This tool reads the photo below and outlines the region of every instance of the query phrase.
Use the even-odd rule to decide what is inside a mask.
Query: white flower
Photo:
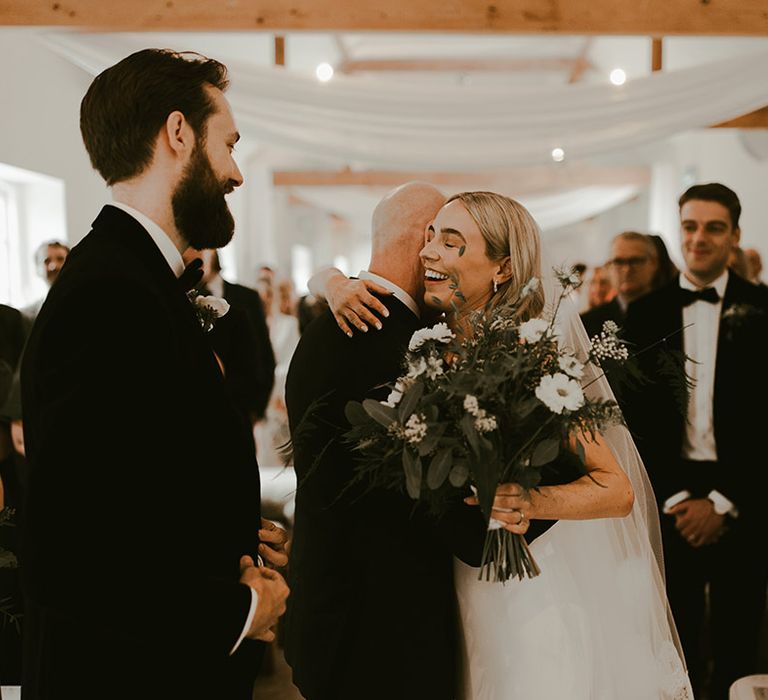
[[[438,376],[444,374],[443,364],[443,360],[434,356],[430,356],[427,360],[427,366],[426,373],[428,378],[434,380]]]
[[[201,295],[196,298],[195,305],[208,307],[215,315],[215,318],[220,318],[227,314],[230,308],[229,304],[225,299],[213,296],[203,296]]]
[[[534,292],[539,288],[540,282],[539,278],[533,277],[524,285],[522,290],[520,298],[522,299]]]
[[[479,410],[479,406],[478,401],[476,397],[472,395],[466,395],[464,401],[463,406],[466,411],[470,414],[474,416],[478,414]]]
[[[550,326],[549,322],[541,318],[533,318],[521,324],[519,331],[519,335],[522,340],[529,343],[534,343],[540,340],[549,327]]]
[[[544,375],[535,391],[535,395],[554,413],[560,414],[565,410],[572,411],[577,410],[584,404],[584,396],[580,384],[563,373],[557,373],[553,375]]]
[[[584,369],[583,364],[579,362],[575,356],[571,355],[564,355],[559,357],[558,363],[560,368],[569,376],[576,379],[580,379],[583,377]]]
[[[427,425],[424,419],[424,416],[420,414],[412,414],[405,425],[404,436],[407,441],[412,444],[418,444],[427,435]]]
[[[425,360],[422,356],[417,359],[409,363],[407,377],[413,379],[417,378],[427,370],[427,365]]]
[[[430,328],[421,329],[415,332],[411,338],[408,349],[413,352],[419,348],[427,341],[432,340],[437,342],[448,343],[456,336],[453,333],[448,327],[446,323],[442,322]]]
[[[401,400],[403,396],[402,392],[401,392],[394,388],[390,393],[386,401],[382,401],[381,403],[392,408],[394,408],[398,405]]]
[[[476,430],[481,433],[486,433],[491,432],[497,429],[497,422],[494,416],[485,415],[485,410],[481,411],[482,415],[477,417],[474,423]]]

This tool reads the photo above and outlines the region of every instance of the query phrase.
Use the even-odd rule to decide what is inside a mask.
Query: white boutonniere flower
[[[213,328],[215,321],[227,314],[230,308],[229,304],[225,299],[213,296],[205,296],[198,294],[195,290],[191,290],[187,295],[193,305],[198,319],[204,331],[207,332]]]

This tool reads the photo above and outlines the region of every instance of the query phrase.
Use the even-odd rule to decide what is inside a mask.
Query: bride
[[[513,532],[526,533],[532,521],[557,521],[531,542],[531,550],[542,572],[537,578],[500,584],[478,580],[478,571],[455,559],[454,567],[463,660],[461,696],[466,700],[547,700],[566,697],[572,700],[681,700],[692,696],[665,594],[658,515],[647,476],[627,429],[618,425],[588,444],[586,462],[591,474],[566,485],[544,486],[525,495],[515,483],[498,487],[493,515]],[[445,316],[457,336],[470,337],[469,312],[486,309],[487,314],[512,305],[523,320],[536,316],[546,307],[544,286],[523,298],[521,292],[528,279],[541,277],[540,231],[528,211],[514,200],[489,192],[468,192],[450,197],[430,225],[420,258],[425,270],[424,305]],[[376,305],[361,284],[380,292],[370,283],[334,279],[330,302],[336,317],[377,322],[359,304]],[[557,320],[560,341],[584,358],[589,343],[576,311],[561,306]],[[583,380],[592,398],[614,399],[605,379],[592,376]],[[344,309],[334,300],[345,297]]]

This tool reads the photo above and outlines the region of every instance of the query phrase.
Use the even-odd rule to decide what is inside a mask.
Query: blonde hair
[[[500,286],[489,302],[491,309],[516,306],[515,315],[523,320],[537,316],[543,311],[545,302],[543,287],[540,283],[536,289],[521,299],[521,292],[528,281],[534,277],[541,279],[540,230],[535,220],[525,207],[511,198],[496,193],[479,191],[454,194],[446,203],[456,200],[461,202],[477,225],[485,241],[487,258],[495,262],[509,258],[511,278]]]

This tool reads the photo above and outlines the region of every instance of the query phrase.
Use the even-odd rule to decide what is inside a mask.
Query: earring
[[[496,279],[494,279],[493,282],[493,292],[495,295],[498,291],[498,283]]]

